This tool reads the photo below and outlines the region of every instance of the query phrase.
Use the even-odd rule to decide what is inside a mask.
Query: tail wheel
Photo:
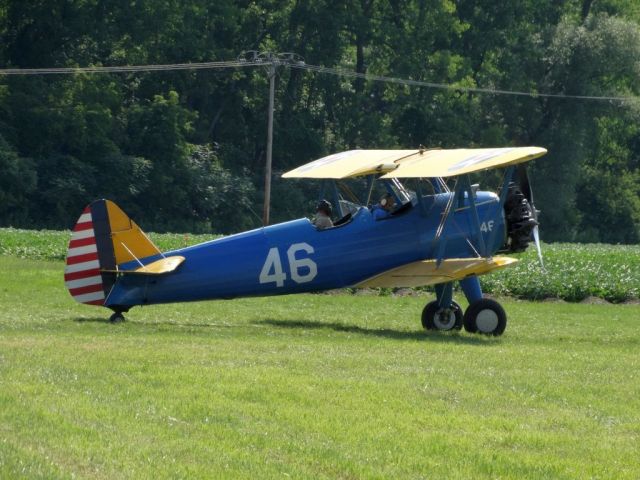
[[[425,306],[422,313],[422,325],[427,330],[438,330],[442,331],[459,330],[462,328],[463,322],[463,316],[461,307],[455,302],[451,302],[450,307],[440,307],[437,301],[432,301]]]
[[[483,298],[471,304],[464,313],[463,323],[466,331],[472,333],[478,333],[496,336],[502,335],[506,327],[507,321],[507,316],[502,306],[494,300]]]
[[[109,320],[110,320],[111,323],[120,323],[125,321],[125,317],[124,316],[121,312],[117,311],[111,315]]]

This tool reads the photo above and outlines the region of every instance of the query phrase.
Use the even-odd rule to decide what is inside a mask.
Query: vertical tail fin
[[[64,277],[65,285],[75,300],[81,303],[96,305],[103,305],[106,294],[104,286],[104,280],[100,270],[100,265],[97,248],[91,205],[84,209],[73,230],[71,239],[68,247]]]
[[[136,224],[113,202],[102,199],[93,202],[84,209],[75,226],[68,247],[64,277],[66,286],[73,298],[80,303],[95,305],[103,305],[116,279],[116,272],[121,264],[159,254],[159,250]]]

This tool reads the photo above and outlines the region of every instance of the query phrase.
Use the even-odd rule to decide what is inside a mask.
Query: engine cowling
[[[502,251],[510,253],[522,252],[527,248],[532,239],[532,231],[538,224],[535,211],[526,197],[519,187],[514,183],[510,183],[508,192],[504,207],[506,224],[506,240],[503,246]]]

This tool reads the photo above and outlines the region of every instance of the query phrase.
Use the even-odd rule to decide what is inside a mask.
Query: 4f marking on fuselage
[[[480,228],[481,232],[483,232],[487,233],[492,231],[494,225],[494,221],[493,220],[489,220],[491,221],[481,223]]]

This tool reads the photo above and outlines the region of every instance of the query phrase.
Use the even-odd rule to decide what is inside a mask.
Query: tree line
[[[278,173],[324,155],[351,148],[468,147],[538,145],[549,149],[548,155],[530,165],[536,205],[540,210],[544,240],[626,243],[640,242],[640,104],[637,100],[640,69],[640,6],[633,0],[561,0],[547,3],[533,0],[255,0],[42,0],[34,1],[0,0],[0,67],[21,68],[182,63],[235,59],[242,50],[296,52],[309,64],[453,85],[458,88],[446,90],[346,78],[281,67],[277,74],[273,161]],[[149,230],[233,232],[260,225],[267,123],[268,77],[262,67],[222,70],[23,76],[0,76],[0,226],[69,228],[86,202],[102,197],[113,199]],[[308,214],[317,196],[316,184],[284,180],[274,175],[271,216],[274,222]],[[500,95],[466,91],[465,86],[567,95],[631,97],[624,101],[593,101],[554,97]]]

